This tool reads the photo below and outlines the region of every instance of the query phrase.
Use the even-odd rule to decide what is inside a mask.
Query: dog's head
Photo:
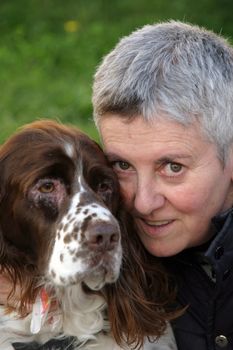
[[[114,282],[118,277],[122,255],[119,226],[114,216],[118,206],[118,186],[116,177],[109,166],[103,153],[97,144],[77,129],[69,127],[50,121],[41,121],[30,124],[11,137],[0,149],[0,216],[1,244],[0,265],[19,276],[22,281],[25,275],[43,277],[54,285],[66,285],[84,282],[92,289],[99,289],[106,283]]]

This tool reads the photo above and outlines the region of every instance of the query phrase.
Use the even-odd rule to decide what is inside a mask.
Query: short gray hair
[[[233,49],[224,38],[198,26],[175,21],[171,21],[153,25],[147,25],[128,36],[121,39],[114,49],[104,58],[95,75],[93,90],[94,119],[97,127],[102,116],[108,113],[116,113],[123,117],[128,118],[139,115],[149,122],[155,120],[156,116],[164,115],[173,120],[186,125],[198,119],[208,139],[216,144],[223,160],[233,140]]]

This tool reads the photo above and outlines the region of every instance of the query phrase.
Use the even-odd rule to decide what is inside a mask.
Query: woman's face
[[[157,119],[155,124],[146,123],[139,116],[128,123],[123,118],[117,115],[111,114],[104,117],[101,122],[100,128],[104,149],[110,162],[120,181],[121,191],[127,207],[134,217],[140,238],[147,250],[155,256],[171,256],[178,253],[187,248],[197,246],[207,241],[211,236],[211,218],[218,213],[231,207],[233,200],[233,158],[231,154],[224,168],[219,159],[216,147],[202,136],[198,123],[185,127],[175,122],[168,120]]]

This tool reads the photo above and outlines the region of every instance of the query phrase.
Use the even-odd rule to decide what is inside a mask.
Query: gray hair
[[[97,127],[101,118],[107,113],[116,113],[127,119],[136,116],[140,116],[149,122],[154,121],[157,116],[165,116],[184,125],[188,125],[198,119],[205,134],[210,142],[214,142],[217,146],[223,160],[233,140],[233,49],[224,38],[197,26],[175,21],[168,22],[152,25],[147,25],[128,36],[121,39],[114,49],[104,58],[95,75],[93,90],[94,119]]]

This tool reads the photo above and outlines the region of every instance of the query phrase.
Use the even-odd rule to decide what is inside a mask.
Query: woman
[[[122,195],[127,208],[134,218],[137,229],[137,234],[147,251],[152,255],[161,258],[168,269],[176,278],[178,286],[178,301],[180,306],[187,307],[186,313],[172,323],[179,350],[233,349],[233,297],[233,238],[232,206],[233,197],[233,49],[224,39],[199,27],[172,21],[167,23],[146,26],[121,40],[112,52],[105,57],[96,74],[93,91],[94,118],[100,133],[105,152],[119,179]],[[131,241],[136,238],[132,234]]]

